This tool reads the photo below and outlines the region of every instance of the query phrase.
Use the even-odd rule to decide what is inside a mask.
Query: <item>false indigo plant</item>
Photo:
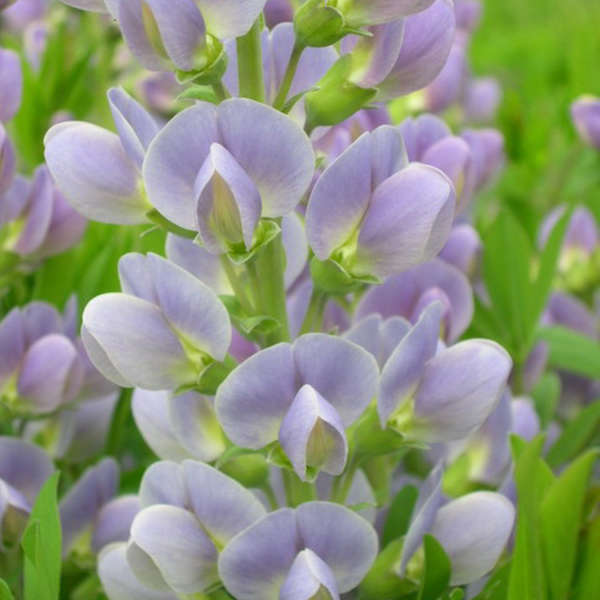
[[[483,12],[479,0],[65,0],[0,2],[10,47],[0,52],[0,597],[33,600],[227,600],[487,600],[597,598],[598,483],[588,484],[597,454],[598,426],[600,236],[594,207],[556,202],[533,235],[501,200],[490,201],[488,192],[505,166],[504,136],[492,126],[503,92],[495,77],[473,75],[469,52]],[[591,161],[600,145],[600,101],[586,95],[573,103],[570,114]],[[64,46],[79,57],[71,68]]]

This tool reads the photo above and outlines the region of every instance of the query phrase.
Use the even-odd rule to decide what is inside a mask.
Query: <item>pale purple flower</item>
[[[429,8],[406,18],[404,22],[404,34],[402,46],[398,59],[387,78],[378,86],[380,91],[379,96],[381,100],[393,99],[399,96],[408,94],[423,88],[429,84],[440,72],[447,60],[455,33],[455,20],[454,7],[451,0],[436,0]]]
[[[294,8],[290,0],[267,0],[264,9],[264,15],[266,24],[269,28],[273,28],[280,23],[292,21],[294,16]]]
[[[481,19],[482,5],[480,0],[454,0],[455,7],[456,21],[457,29],[467,33],[471,33],[478,26]]]
[[[598,339],[599,333],[599,319],[582,301],[571,295],[561,292],[554,292],[550,297],[548,304],[542,318],[542,323],[548,325],[559,325],[580,333],[594,339]]]
[[[504,349],[492,341],[475,339],[465,341],[441,350],[438,345],[442,308],[439,303],[434,303],[426,309],[417,323],[401,341],[383,367],[378,398],[378,411],[382,426],[389,424],[409,439],[427,442],[450,441],[463,438],[481,425],[496,406],[506,385],[512,365],[510,357]]]
[[[147,470],[142,480],[139,496],[142,508],[133,521],[127,552],[127,561],[137,580],[157,591],[184,594],[200,593],[218,582],[217,562],[221,550],[240,532],[246,529],[266,514],[262,505],[251,492],[226,475],[203,463],[187,460],[180,464],[165,461],[156,463]]]
[[[0,121],[5,122],[10,121],[15,115],[20,108],[23,83],[20,59],[17,53],[12,50],[0,48]]]
[[[417,117],[409,117],[402,122],[399,127],[406,149],[409,162],[422,162],[426,152],[438,142],[453,135],[448,126],[440,117],[429,114],[424,114]]]
[[[450,343],[456,341],[469,325],[473,315],[473,295],[471,287],[467,279],[458,269],[438,259],[429,262],[386,280],[383,285],[370,288],[360,301],[356,311],[356,318],[362,318],[374,313],[379,314],[385,319],[394,316],[401,316],[415,324],[423,309],[434,300],[440,301],[443,309],[443,324],[442,337]]]
[[[583,96],[574,102],[571,106],[571,115],[574,124],[582,140],[586,143],[600,150],[600,99],[592,96]]]
[[[42,58],[46,49],[48,40],[49,32],[48,24],[44,21],[37,21],[28,25],[24,32],[24,47],[26,58],[34,70],[38,71],[40,67]]]
[[[531,399],[524,397],[515,397],[511,403],[512,423],[512,432],[527,441],[531,441],[540,431],[540,421]]]
[[[377,364],[370,354],[355,344],[343,339],[323,334],[308,334],[299,338],[292,344],[282,343],[259,352],[237,367],[219,387],[215,401],[218,419],[229,439],[241,447],[259,449],[278,441],[299,477],[306,479],[314,478],[319,469],[334,475],[340,474],[344,468],[348,450],[345,429],[358,419],[375,395],[378,372]]]
[[[199,231],[201,240],[209,251],[215,253],[252,248],[260,219],[281,217],[293,211],[308,187],[314,170],[314,155],[309,140],[301,129],[288,117],[271,108],[247,99],[230,99],[217,106],[201,102],[181,113],[166,125],[153,142],[144,164],[144,179],[149,200],[156,209],[178,226]]]
[[[454,216],[455,195],[452,183],[441,171],[423,164],[408,164],[403,142],[399,130],[388,126],[382,126],[370,133],[364,134],[326,169],[315,185],[309,201],[306,218],[306,228],[310,246],[319,260],[333,259],[352,275],[383,277],[404,271],[435,256],[446,242]]]
[[[464,99],[464,111],[466,121],[470,123],[489,123],[495,119],[502,97],[502,90],[497,79],[490,77],[479,77],[471,80],[467,86]]]
[[[483,244],[478,232],[470,225],[465,223],[463,224],[455,225],[446,244],[439,254],[439,258],[448,263],[454,266],[464,273],[472,281],[477,274],[483,249]]]
[[[6,218],[4,215],[6,210],[5,205],[8,203],[2,197],[10,187],[14,179],[16,168],[16,157],[13,145],[3,125],[0,123],[0,225]]]
[[[488,184],[501,169],[505,163],[504,142],[503,136],[497,129],[468,129],[461,132],[461,137],[467,142],[471,149],[473,159],[474,181],[474,185],[476,191]]]
[[[224,361],[231,339],[231,327],[227,311],[214,292],[198,279],[180,267],[154,254],[144,255],[132,253],[121,257],[119,268],[123,293],[104,294],[93,299],[86,307],[83,314],[82,339],[92,362],[106,378],[124,387],[138,386],[146,389],[161,390],[175,389],[185,384],[197,384],[205,369],[215,361]]]
[[[457,103],[462,99],[469,75],[469,70],[465,48],[459,43],[454,43],[451,49],[446,62],[444,66],[437,76],[424,90],[424,104],[425,110],[430,112],[439,113],[447,109],[451,106]]]
[[[326,502],[308,502],[295,509],[283,508],[264,517],[230,541],[221,554],[219,560],[219,573],[227,590],[239,600],[292,600],[325,597],[339,600],[340,595],[353,589],[361,582],[377,555],[378,544],[376,533],[368,522],[346,507]]]
[[[344,16],[349,24],[354,27],[358,27],[366,25],[377,25],[397,20],[412,14],[419,13],[427,9],[433,4],[434,0],[353,0],[344,3],[343,12]]]
[[[158,125],[145,109],[121,89],[114,88],[107,93],[118,135],[91,124],[82,122],[63,122],[52,127],[47,133],[44,140],[47,166],[59,189],[74,208],[92,220],[118,224],[133,224],[147,222],[146,214],[151,208],[144,195],[141,180],[141,170],[147,148],[158,131]]]
[[[3,10],[2,18],[12,30],[23,30],[31,23],[43,18],[47,9],[48,0],[17,0],[16,2],[8,1],[8,8]],[[6,0],[4,0],[4,5],[6,6]]]

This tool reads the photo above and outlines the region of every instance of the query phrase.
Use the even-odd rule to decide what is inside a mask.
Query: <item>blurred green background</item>
[[[577,137],[570,119],[569,107],[573,99],[583,94],[600,95],[600,0],[484,0],[484,14],[482,22],[473,39],[470,55],[475,75],[496,75],[502,84],[504,96],[498,119],[498,127],[504,132],[509,161],[505,172],[495,188],[486,194],[487,199],[493,198],[509,205],[533,238],[541,216],[560,201],[573,200],[587,204],[600,219],[600,158],[594,150],[577,146]]]

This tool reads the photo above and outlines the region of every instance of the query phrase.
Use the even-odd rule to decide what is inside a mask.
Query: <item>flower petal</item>
[[[339,595],[335,578],[328,565],[324,562],[311,550],[305,549],[298,554],[292,565],[284,583],[281,588],[279,598],[281,600],[309,600],[316,597],[322,597],[320,591],[324,587],[326,597],[332,600],[339,600]]]
[[[266,0],[195,0],[206,22],[208,32],[220,39],[236,38],[246,34],[259,16],[265,4]]]
[[[103,506],[100,510],[97,515],[91,542],[92,551],[98,552],[110,543],[119,542],[125,542],[129,539],[130,527],[133,520],[140,509],[140,503],[137,495],[127,495],[114,499]]]
[[[147,507],[158,504],[166,504],[183,508],[189,506],[189,502],[188,492],[184,480],[183,468],[177,463],[170,461],[160,461],[153,464],[147,469],[142,478],[140,485],[139,496],[141,507]]]

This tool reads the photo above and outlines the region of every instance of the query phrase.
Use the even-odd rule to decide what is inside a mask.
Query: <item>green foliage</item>
[[[416,487],[408,484],[397,493],[392,502],[384,526],[382,540],[382,546],[385,547],[394,540],[404,535],[408,529],[410,521],[418,496],[418,491]]]
[[[7,583],[2,579],[0,579],[0,600],[14,600],[14,597]]]
[[[59,600],[62,545],[62,534],[57,502],[57,493],[59,473],[55,472],[45,483],[38,496],[30,516],[22,541],[22,546],[25,558],[24,579],[25,589],[24,600]]]
[[[423,582],[418,596],[418,600],[437,600],[445,591],[449,584],[451,573],[451,564],[449,559],[443,548],[433,536],[427,534],[424,538],[425,566]]]

